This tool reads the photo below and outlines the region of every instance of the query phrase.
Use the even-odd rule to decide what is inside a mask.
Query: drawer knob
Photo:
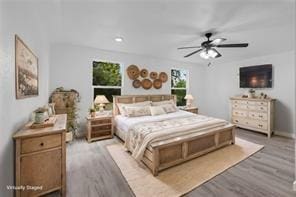
[[[42,142],[41,141],[40,146],[44,146],[44,143]]]

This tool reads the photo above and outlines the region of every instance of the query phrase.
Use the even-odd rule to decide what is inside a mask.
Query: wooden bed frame
[[[231,124],[226,125],[226,126],[208,130],[200,131],[196,133],[179,137],[173,138],[159,142],[155,142],[150,144],[146,149],[144,155],[143,162],[152,172],[154,176],[157,176],[159,172],[170,167],[177,165],[186,161],[200,156],[220,148],[227,145],[234,144],[235,142],[235,126]],[[113,113],[114,117],[120,114],[116,103],[134,103],[146,101],[160,101],[169,100],[173,99],[176,103],[176,95],[130,95],[126,96],[113,96]],[[121,131],[115,126],[115,133],[118,137],[124,141],[124,139],[117,134]]]

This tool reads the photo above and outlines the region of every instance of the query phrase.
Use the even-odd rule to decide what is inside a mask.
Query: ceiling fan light
[[[200,57],[201,57],[205,59],[209,59],[210,57],[208,53],[206,52],[208,51],[203,51],[200,53]]]
[[[213,58],[214,58],[219,55],[218,54],[216,51],[215,51],[211,49],[210,49],[207,51],[209,56]]]

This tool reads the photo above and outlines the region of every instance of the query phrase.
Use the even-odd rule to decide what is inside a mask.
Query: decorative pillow
[[[159,115],[166,114],[166,112],[162,106],[150,106],[151,115],[154,116]]]
[[[166,104],[171,104],[175,105],[175,104],[174,100],[164,100],[166,101],[152,102],[152,106],[158,106]]]
[[[117,106],[119,109],[120,114],[124,116],[127,116],[125,112],[125,111],[124,107],[129,106],[127,107],[140,106],[151,106],[151,101],[143,101],[145,102],[140,102],[127,104],[123,103],[117,103]]]
[[[165,105],[161,105],[161,106],[164,110],[166,113],[170,113],[178,111],[178,108],[173,104],[163,104]]]
[[[125,115],[129,117],[133,117],[146,116],[150,116],[151,114],[150,110],[150,106],[124,106]]]

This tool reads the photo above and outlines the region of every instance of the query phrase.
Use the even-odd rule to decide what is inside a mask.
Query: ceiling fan
[[[210,38],[213,34],[209,32],[210,33],[206,33],[205,36],[207,39],[208,40],[203,42],[202,41],[201,46],[183,47],[177,48],[180,49],[190,49],[197,48],[199,49],[192,52],[184,56],[186,58],[199,52],[200,52],[200,57],[204,58],[205,59],[214,58],[218,58],[222,56],[215,48],[215,47],[222,48],[231,48],[236,47],[234,48],[243,47],[247,47],[248,45],[248,43],[229,44],[219,44],[227,40],[224,38],[218,38],[211,40],[210,39]]]

